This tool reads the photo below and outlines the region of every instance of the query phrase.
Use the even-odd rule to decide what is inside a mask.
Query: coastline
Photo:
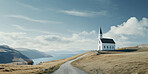
[[[59,68],[62,64],[66,62],[76,58],[82,55],[86,54],[87,53],[82,53],[84,54],[81,54],[71,57],[64,59],[57,60],[45,62],[43,62],[37,65],[12,65],[4,64],[0,64],[0,73],[6,73],[17,74],[21,74],[19,73],[24,74],[31,73],[35,74],[42,73],[48,73],[48,74],[53,72]]]

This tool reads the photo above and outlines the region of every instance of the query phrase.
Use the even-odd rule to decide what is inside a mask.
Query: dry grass
[[[148,51],[145,50],[148,50],[146,47],[145,49],[139,50],[141,52],[135,51],[137,52],[120,53],[114,54],[105,54],[95,55],[97,54],[93,52],[89,52],[89,54],[84,57],[77,60],[72,63],[72,65],[77,67],[85,71],[90,74],[102,74],[100,73],[109,74],[137,74],[135,73],[140,74],[148,74]]]
[[[48,73],[48,74],[56,70],[64,63],[68,61],[76,58],[84,54],[79,54],[81,55],[77,55],[69,58],[58,60],[46,62],[41,63],[38,65],[12,65],[4,64],[0,64],[0,74],[44,74]]]
[[[130,47],[118,48],[115,50],[119,50],[130,49],[139,49],[138,46],[134,46],[136,47]]]
[[[123,53],[136,52],[141,52],[148,51],[148,48],[144,47],[145,48],[140,48],[137,46],[135,47],[129,47],[119,48],[113,51],[112,50],[110,51],[100,51],[101,54],[116,54]]]

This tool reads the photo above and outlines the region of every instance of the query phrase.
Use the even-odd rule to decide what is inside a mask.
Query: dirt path
[[[51,74],[87,74],[87,73],[71,65],[71,61],[72,62],[86,55],[88,54],[86,54],[84,55],[83,55],[73,60],[67,62],[60,66],[60,68]]]

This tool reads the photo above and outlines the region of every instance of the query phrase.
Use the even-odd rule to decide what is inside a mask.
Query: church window
[[[111,49],[111,46],[110,47]]]
[[[107,47],[108,49],[108,46]]]
[[[114,46],[111,47],[114,48]]]
[[[105,46],[104,47],[105,49]]]

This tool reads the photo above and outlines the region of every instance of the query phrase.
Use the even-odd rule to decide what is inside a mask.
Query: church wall
[[[98,50],[102,50],[102,43],[100,39],[98,41]],[[100,41],[100,42],[99,43],[99,41]]]
[[[115,44],[111,43],[102,43],[101,39],[104,37],[102,37],[103,35],[101,28],[100,28],[98,36],[98,50],[115,50]]]
[[[103,43],[102,46],[102,50],[115,50],[115,44],[109,43]]]

